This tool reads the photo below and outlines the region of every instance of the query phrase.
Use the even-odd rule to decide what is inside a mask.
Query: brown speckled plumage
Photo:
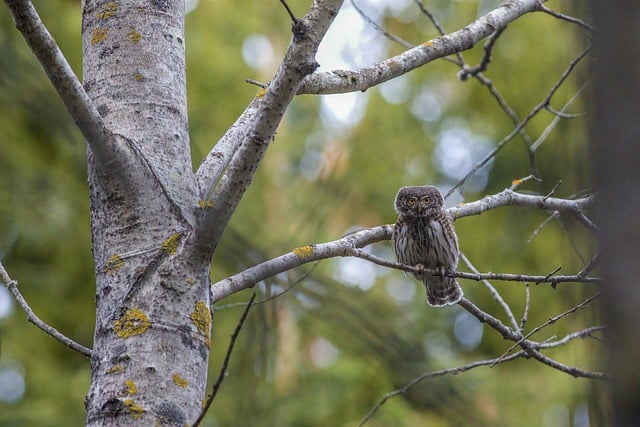
[[[459,254],[458,242],[452,219],[444,208],[444,200],[438,188],[433,186],[413,186],[401,188],[395,198],[395,209],[399,216],[394,228],[393,239],[394,247],[398,261],[404,264],[435,270],[442,274],[456,272]],[[463,292],[455,278],[431,275],[426,273],[414,276],[419,280],[423,281],[426,287],[428,303],[432,306],[442,306],[456,303],[463,297]]]

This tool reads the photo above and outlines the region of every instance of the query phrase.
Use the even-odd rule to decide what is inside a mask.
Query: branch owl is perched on
[[[393,237],[394,249],[399,262],[407,265],[436,270],[441,276],[433,276],[426,273],[413,275],[419,280],[423,281],[426,287],[428,305],[437,307],[456,303],[463,297],[463,292],[455,278],[443,276],[448,272],[456,272],[459,254],[458,242],[451,217],[444,208],[444,199],[438,188],[433,186],[411,186],[401,188],[396,195],[395,204],[395,210],[399,215],[394,228]]]

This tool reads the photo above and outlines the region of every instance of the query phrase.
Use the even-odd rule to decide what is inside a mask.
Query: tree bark
[[[193,421],[200,412],[206,385],[208,357],[210,348],[209,271],[210,253],[199,253],[192,243],[197,205],[195,178],[191,165],[187,121],[184,30],[184,2],[155,0],[149,2],[88,0],[84,4],[82,21],[84,86],[107,127],[115,136],[115,149],[123,154],[118,162],[102,163],[88,150],[92,240],[96,279],[96,324],[92,357],[92,379],[87,401],[87,425],[184,425]]]

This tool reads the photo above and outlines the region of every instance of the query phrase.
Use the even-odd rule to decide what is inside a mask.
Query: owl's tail
[[[430,306],[439,307],[457,303],[463,297],[463,293],[462,289],[454,278],[447,277],[432,276],[424,279],[427,293],[427,301]]]

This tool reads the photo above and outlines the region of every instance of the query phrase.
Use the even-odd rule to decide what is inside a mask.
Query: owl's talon
[[[416,264],[415,266],[415,270],[416,268],[418,274],[423,274],[426,268],[424,264]]]

